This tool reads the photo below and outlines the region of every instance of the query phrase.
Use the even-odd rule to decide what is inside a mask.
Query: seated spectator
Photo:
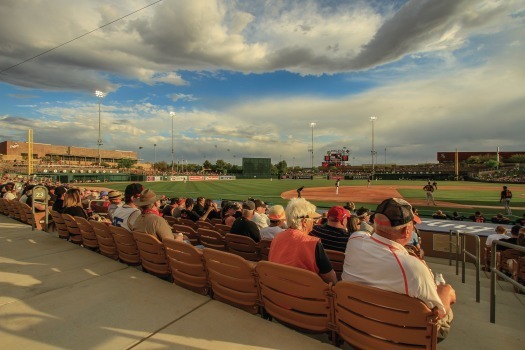
[[[275,238],[275,236],[285,230],[286,222],[285,212],[283,206],[279,205],[273,205],[269,210],[268,216],[270,221],[270,225],[260,230],[261,239],[269,239],[271,240]]]
[[[253,201],[255,205],[255,210],[253,216],[252,221],[256,223],[259,229],[259,230],[265,227],[268,227],[269,223],[269,219],[267,215],[266,214],[267,207],[265,203],[262,201],[257,199]]]
[[[312,204],[303,198],[292,198],[289,202],[285,211],[287,224],[289,228],[277,235],[274,239],[271,246],[269,254],[269,261],[308,270],[316,273],[327,283],[337,283],[337,278],[335,272],[319,238],[309,235],[316,220],[321,217],[316,211],[316,207]]]
[[[211,207],[211,211],[209,213],[207,217],[208,220],[216,219],[220,219],[220,212],[218,208],[217,203],[214,202],[210,199],[206,199],[204,203],[204,207],[205,213],[207,212],[210,207]]]
[[[108,209],[110,204],[109,197],[109,192],[104,190],[102,191],[101,191],[98,198],[93,198],[97,193],[92,191],[91,195],[93,199],[92,198],[91,205],[91,210],[95,213],[108,213]]]
[[[112,190],[108,192],[109,203],[110,203],[108,207],[108,216],[111,222],[113,218],[113,213],[117,208],[122,206],[125,203],[122,203],[122,194],[120,191]]]
[[[327,223],[324,225],[315,225],[310,233],[311,236],[320,238],[322,244],[325,249],[344,252],[345,251],[349,236],[347,229],[347,222],[352,213],[340,206],[332,206],[327,213]]]
[[[346,249],[342,276],[342,280],[354,282],[413,297],[423,301],[430,309],[437,307],[440,319],[438,323],[438,340],[442,340],[447,336],[453,316],[451,307],[456,301],[456,295],[454,289],[448,284],[436,285],[433,274],[422,260],[409,254],[404,247],[409,241],[412,235],[414,218],[410,204],[403,199],[391,198],[382,202],[377,208],[374,221],[375,232],[372,236],[355,234],[350,238]]]
[[[199,217],[203,216],[205,214],[205,210],[204,206],[205,202],[205,198],[203,197],[198,197],[196,201],[195,202],[193,210]]]
[[[469,219],[474,222],[484,223],[485,222],[485,218],[481,213],[480,211],[476,211],[474,215],[470,216]]]
[[[62,213],[70,215],[74,217],[81,217],[88,220],[88,216],[82,205],[81,198],[81,194],[80,190],[76,188],[71,188],[65,193]]]
[[[431,218],[443,220],[448,219],[447,215],[445,214],[440,210],[439,210],[431,216],[433,217]]]
[[[461,216],[459,215],[457,211],[455,211],[451,214],[453,215],[450,217],[451,220],[462,221],[466,218],[465,217],[461,215]]]
[[[498,215],[492,217],[491,220],[492,223],[501,224],[510,224],[510,219],[506,217],[501,213],[496,214]]]
[[[64,197],[67,191],[67,190],[64,186],[60,186],[55,189],[55,196],[56,198],[52,206],[52,210],[58,212],[62,213],[63,207]]]
[[[507,230],[505,227],[501,226],[497,226],[495,229],[495,233],[488,236],[485,243],[487,247],[491,248],[492,241],[497,240],[509,238],[510,237],[506,236]]]
[[[517,244],[520,246],[525,246],[525,228],[521,228],[519,231],[518,239],[517,240]]]
[[[355,232],[359,231],[360,229],[360,219],[356,216],[354,215],[349,218],[348,217],[347,225],[347,229],[350,236]],[[366,231],[361,231],[364,232],[368,232]]]
[[[166,238],[177,239],[175,240],[183,241],[183,234],[181,233],[174,236],[170,226],[165,219],[158,215],[159,212],[158,207],[160,204],[160,199],[152,190],[146,189],[134,201],[135,206],[140,209],[140,214],[136,219],[131,227],[132,231],[143,232],[154,236],[161,241]]]
[[[346,202],[345,206],[343,207],[347,210],[353,215],[355,214],[355,205],[354,203],[349,201],[350,202]]]
[[[236,213],[238,212],[239,208],[239,207],[237,203],[230,202],[229,204],[226,204],[225,209],[223,212],[223,216],[222,223],[226,225],[231,226],[236,219]]]
[[[242,217],[236,219],[231,226],[230,233],[235,234],[251,237],[255,242],[259,242],[261,238],[259,229],[257,225],[252,221],[253,215],[255,209],[255,205],[253,201],[248,201],[244,203],[243,202]]]
[[[521,227],[518,225],[516,225],[511,228],[511,237],[505,237],[500,239],[501,242],[504,242],[516,245],[518,244],[518,240],[519,234]],[[496,246],[496,250],[499,251],[503,251],[511,248],[503,246]]]
[[[115,226],[122,227],[129,231],[130,231],[133,224],[140,213],[140,210],[135,206],[134,202],[140,195],[143,190],[143,186],[138,183],[133,183],[128,185],[125,189],[124,196],[124,205],[120,207],[116,208],[113,214],[112,224]]]
[[[9,200],[13,200],[17,198],[16,191],[16,189],[14,183],[7,183],[3,188],[4,193],[2,197],[3,198]]]
[[[181,218],[189,219],[195,222],[198,221],[205,221],[213,208],[214,207],[209,207],[207,211],[205,212],[203,216],[200,216],[193,210],[195,201],[191,198],[187,198],[185,203],[185,207],[186,208],[181,211]]]
[[[356,214],[359,217],[360,221],[360,231],[365,231],[371,234],[374,232],[374,228],[370,224],[370,210],[364,207],[360,207],[362,208],[357,209]]]
[[[179,199],[177,198],[171,198],[171,200],[166,204],[162,210],[163,217],[167,217],[168,216],[173,217],[173,211],[179,206],[178,203]]]
[[[185,204],[186,198],[183,197],[179,198],[179,199],[177,203],[178,205],[172,212],[172,216],[176,218],[180,218],[181,217],[181,213],[185,208]]]

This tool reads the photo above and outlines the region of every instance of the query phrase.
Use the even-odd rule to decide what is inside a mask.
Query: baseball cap
[[[369,209],[365,207],[362,207],[356,210],[356,215],[361,218],[365,216],[370,214],[370,210]]]
[[[242,209],[251,210],[255,210],[255,203],[252,201],[247,201],[245,202],[244,202],[242,206],[244,208]]]
[[[411,205],[403,199],[397,198],[390,198],[385,200],[379,204],[376,210],[376,214],[381,214],[385,216],[388,220],[386,223],[381,217],[375,216],[375,223],[379,225],[395,227],[404,225],[412,221],[414,218]]]
[[[60,186],[55,189],[55,195],[58,197],[60,197],[66,193],[66,191],[67,191],[65,187],[61,186]]]
[[[351,216],[350,212],[341,206],[334,206],[329,209],[327,213],[327,217],[332,220],[342,222],[346,216],[347,218]]]
[[[281,205],[273,205],[269,210],[268,216],[270,220],[276,221],[281,220],[285,218],[285,211],[283,206]]]
[[[100,192],[100,196],[102,197],[103,196],[108,196],[109,195],[108,191],[103,190],[103,191]]]

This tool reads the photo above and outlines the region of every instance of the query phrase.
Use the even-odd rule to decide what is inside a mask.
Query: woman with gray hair
[[[316,221],[321,217],[316,211],[316,207],[312,204],[303,198],[292,198],[289,202],[285,211],[287,223],[289,228],[282,232],[273,239],[269,254],[269,261],[308,270],[316,273],[327,283],[337,283],[337,278],[330,261],[318,237],[308,236]]]

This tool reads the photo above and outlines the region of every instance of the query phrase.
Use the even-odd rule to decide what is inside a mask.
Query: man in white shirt
[[[503,226],[497,226],[495,229],[495,233],[488,236],[486,240],[486,246],[490,248],[493,240],[498,240],[510,238],[505,234],[507,233],[507,229]]]
[[[257,198],[254,202],[255,206],[255,210],[253,216],[252,221],[256,223],[259,229],[259,230],[263,228],[268,227],[270,223],[270,221],[267,215],[266,214],[266,204],[262,201],[258,199]]]
[[[420,299],[431,309],[437,307],[439,318],[438,340],[442,340],[447,336],[453,316],[451,306],[456,300],[455,290],[449,284],[436,285],[433,274],[423,260],[409,254],[404,247],[411,238],[414,223],[411,205],[403,199],[391,198],[382,202],[377,208],[374,219],[375,233],[369,236],[356,231],[349,239],[346,250],[342,276],[342,280],[360,283],[373,287],[406,295]]]

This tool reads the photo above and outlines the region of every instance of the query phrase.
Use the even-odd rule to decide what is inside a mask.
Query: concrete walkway
[[[199,295],[83,248],[59,239],[53,234],[32,230],[27,226],[0,215],[0,349],[241,349],[333,349],[326,336],[313,336],[305,335],[204,296]],[[475,303],[474,274],[470,268],[467,284],[462,284],[447,261],[429,258],[432,269],[440,272],[456,287],[459,302],[454,308],[455,318],[449,339],[439,345],[439,349],[516,349],[522,347],[525,321],[525,296],[514,294],[508,284],[499,282],[496,325],[489,323],[488,300],[488,283],[484,277],[481,304]]]

